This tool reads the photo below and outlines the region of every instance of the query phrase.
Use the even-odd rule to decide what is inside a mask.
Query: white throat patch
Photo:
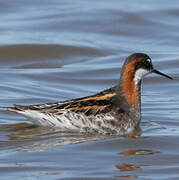
[[[151,72],[145,69],[141,68],[139,69],[135,72],[134,81],[136,85],[141,81],[143,77],[150,73]]]

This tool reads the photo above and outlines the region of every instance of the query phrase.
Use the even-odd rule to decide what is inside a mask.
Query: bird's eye
[[[149,59],[146,60],[147,63],[151,63],[151,60]]]

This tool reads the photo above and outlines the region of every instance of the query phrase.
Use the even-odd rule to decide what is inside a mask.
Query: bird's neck
[[[134,85],[136,84],[132,81],[125,81],[127,82],[123,82],[121,87],[120,90],[122,94],[125,98],[125,99],[130,106],[138,109],[140,108],[141,99],[140,98],[141,94],[140,93],[140,85]]]
[[[141,87],[141,82],[140,82],[136,84],[134,80],[134,74],[132,73],[130,73],[126,71],[122,73],[122,76],[120,80],[120,83],[117,94],[122,95],[129,106],[137,109],[140,110],[141,102],[141,95],[140,91]]]

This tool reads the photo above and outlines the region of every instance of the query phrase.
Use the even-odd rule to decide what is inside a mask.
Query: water
[[[143,52],[149,54],[153,61],[154,66],[161,71],[173,77],[173,81],[154,75],[147,76],[142,85],[142,136],[137,138],[107,137],[65,133],[42,127],[35,127],[28,121],[20,116],[0,109],[0,172],[2,180],[21,179],[29,180],[40,179],[54,179],[143,179],[179,179],[179,165],[178,144],[179,132],[178,91],[179,85],[178,80],[179,53],[178,35],[179,21],[178,23],[179,11],[178,1],[153,1],[147,2],[136,0],[132,2],[128,0],[124,1],[106,0],[101,1],[63,0],[42,1],[38,0],[26,1],[0,1],[0,17],[1,21],[0,28],[0,75],[1,79],[0,90],[0,107],[11,106],[15,104],[33,104],[51,102],[90,95],[99,91],[117,84],[125,57],[134,52]]]

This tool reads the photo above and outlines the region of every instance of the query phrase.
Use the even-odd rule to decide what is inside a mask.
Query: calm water
[[[0,88],[0,107],[9,106],[16,104],[31,104],[51,102],[90,95],[99,91],[117,84],[120,74],[121,67],[125,57],[134,52],[143,52],[150,55],[156,68],[173,77],[173,82],[156,75],[150,75],[144,81],[142,87],[142,135],[138,138],[88,136],[77,134],[64,133],[41,127],[35,127],[23,117],[0,109],[0,171],[1,179],[6,180],[16,179],[31,180],[41,179],[45,180],[72,179],[162,179],[179,179],[179,156],[178,152],[179,146],[179,97],[178,93],[179,87],[179,74],[178,70],[179,64],[179,8],[177,0],[156,1],[152,0],[147,2],[138,0],[130,1],[105,0],[101,1],[72,0],[56,0],[46,1],[34,0],[30,1],[14,0],[12,1],[0,1],[0,75],[1,79]]]

